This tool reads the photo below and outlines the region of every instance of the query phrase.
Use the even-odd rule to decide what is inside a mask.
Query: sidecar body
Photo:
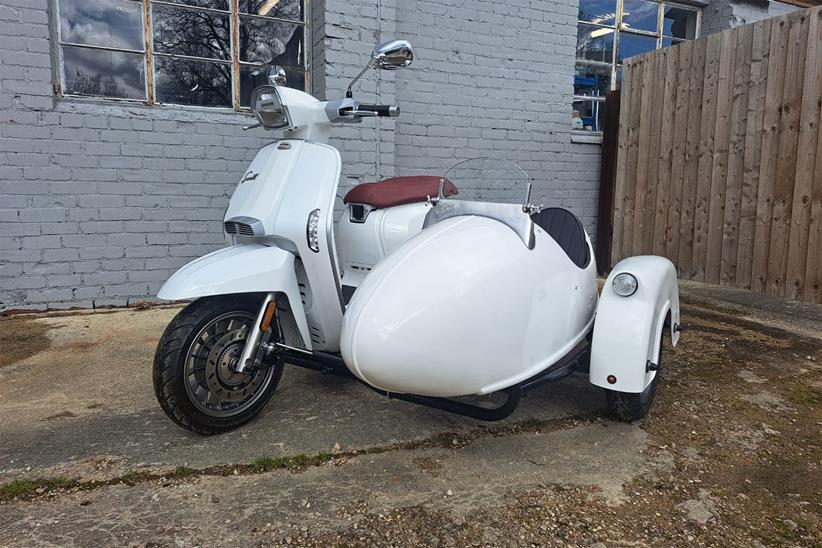
[[[375,387],[387,391],[446,397],[495,392],[531,378],[555,364],[580,344],[592,330],[597,301],[596,273],[590,242],[577,218],[565,210],[546,210],[537,216],[553,234],[535,222],[531,248],[510,227],[497,220],[481,216],[457,216],[434,224],[403,244],[375,267],[355,293],[345,313],[340,347],[345,362],[357,377]],[[501,208],[518,208],[501,203]]]
[[[340,346],[343,360],[353,375],[377,390],[392,395],[413,395],[418,404],[461,396],[515,391],[518,395],[543,382],[557,380],[574,371],[587,373],[591,383],[605,388],[607,393],[622,393],[647,399],[648,390],[655,390],[663,329],[668,324],[674,346],[679,338],[679,307],[675,268],[668,260],[660,257],[632,257],[617,264],[599,296],[591,242],[580,221],[569,211],[553,207],[528,215],[519,205],[464,202],[442,200],[427,215],[424,230],[400,245],[374,267],[355,292],[344,315]]]

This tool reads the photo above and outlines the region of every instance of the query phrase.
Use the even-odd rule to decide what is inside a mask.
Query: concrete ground
[[[651,415],[636,424],[615,423],[604,415],[604,394],[580,375],[531,392],[514,415],[502,423],[486,424],[384,398],[351,381],[287,367],[277,393],[258,419],[233,433],[204,438],[176,427],[161,411],[152,394],[151,365],[157,339],[178,308],[22,315],[0,321],[0,545],[248,546],[287,545],[591,545],[596,546],[655,545],[822,546],[822,308],[739,291],[682,282],[683,321],[688,327],[678,347],[666,355],[662,383]]]

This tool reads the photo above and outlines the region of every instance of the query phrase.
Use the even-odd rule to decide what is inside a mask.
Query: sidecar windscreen
[[[590,261],[590,249],[587,242],[584,227],[579,219],[571,212],[565,209],[553,207],[544,209],[538,213],[531,215],[532,221],[544,230],[553,238],[575,265],[582,269],[586,268]]]

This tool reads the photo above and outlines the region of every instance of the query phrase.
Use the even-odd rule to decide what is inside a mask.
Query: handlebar
[[[369,112],[378,117],[396,117],[401,113],[398,105],[380,105],[358,104],[356,112],[358,113]]]

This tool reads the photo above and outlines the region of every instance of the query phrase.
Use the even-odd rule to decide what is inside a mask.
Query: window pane
[[[241,106],[247,107],[250,106],[250,98],[254,89],[259,86],[268,84],[266,72],[266,67],[260,67],[240,66]],[[305,90],[305,73],[298,71],[294,71],[286,69],[286,87]]]
[[[231,107],[232,103],[230,64],[214,63],[176,59],[161,57],[155,57],[155,78],[156,98],[158,102],[188,105]]]
[[[154,34],[154,47],[156,52],[219,59],[230,59],[230,34],[229,15],[199,10],[173,8],[161,5],[153,5]]]
[[[230,10],[228,0],[165,0],[163,1],[197,7],[216,9],[226,11]]]
[[[611,71],[611,65],[604,65],[581,62],[577,62],[576,67],[574,81],[574,95],[598,96],[602,96],[610,89]]]
[[[303,20],[304,16],[302,0],[239,0],[239,12],[293,20]]]
[[[268,64],[276,64],[284,66],[299,67],[303,65],[303,26],[299,24],[286,23],[282,21],[243,16],[241,19],[239,44],[241,61]]]
[[[582,21],[587,21],[603,25],[614,26],[615,20],[616,2],[613,0],[580,0],[579,4],[578,19]]]
[[[632,34],[625,32],[621,32],[619,39],[619,49],[618,62],[622,63],[626,58],[656,49],[657,38],[653,37],[644,36]]]
[[[104,97],[138,99],[145,100],[144,54],[140,54],[92,49],[79,47],[63,46],[65,85],[64,93],[69,94],[99,96]]]
[[[612,58],[614,35],[613,29],[597,27],[579,22],[578,27],[577,49],[576,54],[576,58],[611,63]]]
[[[696,32],[697,12],[677,7],[665,7],[663,25],[664,25],[663,34],[677,38],[692,40],[696,37]]]
[[[96,0],[92,2],[85,0],[61,0],[59,4],[61,41],[66,42],[144,51],[145,44],[143,34],[142,11],[141,3],[128,0]]]
[[[592,131],[602,131],[602,120],[603,102],[593,101],[573,101],[572,124],[572,129]]]
[[[659,3],[651,2],[644,0],[624,0],[622,21],[625,27],[633,29],[651,32],[657,32]]]

